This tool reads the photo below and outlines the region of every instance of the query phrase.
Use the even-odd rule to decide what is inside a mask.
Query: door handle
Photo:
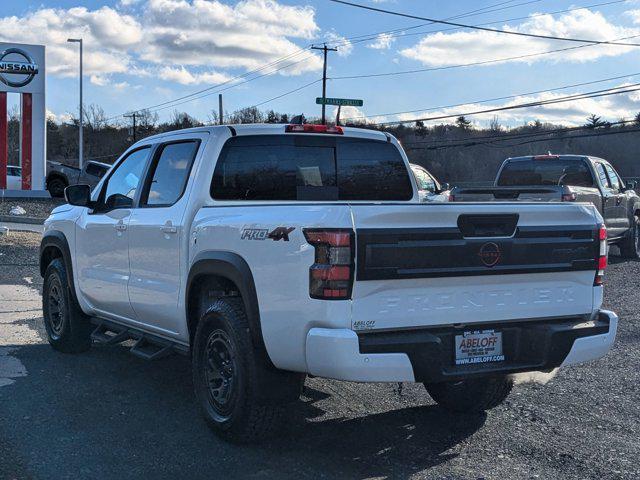
[[[127,229],[127,225],[123,223],[117,223],[115,226],[116,231],[117,231],[121,232],[126,230]]]
[[[173,226],[170,222],[168,222],[163,226],[161,227],[161,231],[166,234],[173,234],[177,233],[177,227]]]

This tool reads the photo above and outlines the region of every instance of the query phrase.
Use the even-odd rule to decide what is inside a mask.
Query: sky
[[[318,116],[321,111],[314,98],[321,96],[322,52],[307,49],[313,44],[339,48],[329,54],[327,96],[363,99],[364,107],[343,109],[341,118],[360,118],[380,122],[452,115],[640,83],[640,0],[613,1],[609,0],[353,0],[362,4],[422,16],[519,32],[597,40],[623,39],[639,46],[588,45],[458,28],[358,9],[324,0],[0,0],[0,41],[46,45],[47,111],[60,122],[77,113],[78,96],[77,45],[65,42],[70,37],[84,38],[85,105],[98,104],[113,121],[125,124],[124,113],[149,107],[165,121],[176,111],[186,112],[205,123],[218,105],[218,92],[222,91],[226,113],[254,105],[263,110]],[[567,125],[582,125],[590,113],[611,121],[634,117],[640,110],[640,91],[539,107],[469,116],[476,126],[486,126],[495,115],[503,126],[515,126],[536,120]],[[202,94],[175,100],[207,88]],[[579,47],[552,54],[546,51]],[[339,78],[375,75],[362,78]]]

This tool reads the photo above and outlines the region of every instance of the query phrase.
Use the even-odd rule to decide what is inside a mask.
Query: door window
[[[435,193],[436,189],[436,185],[434,180],[428,173],[423,170],[419,168],[414,168],[413,171],[415,175],[417,184],[418,185],[418,189],[423,191],[427,191],[431,193]]]
[[[603,166],[600,162],[595,165],[596,170],[601,186],[607,188],[611,188],[611,184],[609,182],[607,175]]]
[[[106,167],[96,164],[91,163],[87,165],[86,170],[86,174],[94,176],[100,178],[106,173],[107,169]]]
[[[103,190],[102,198],[107,208],[111,209],[116,208],[129,208],[133,206],[133,200],[140,184],[140,180],[150,151],[150,147],[145,147],[130,153],[116,168],[107,180]]]
[[[169,206],[174,204],[183,194],[192,164],[195,158],[199,143],[198,141],[188,141],[163,145],[149,175],[150,181],[141,204],[151,206]]]
[[[614,169],[613,169],[610,165],[606,164],[604,165],[608,175],[612,189],[616,190],[620,190],[621,184],[620,180]]]

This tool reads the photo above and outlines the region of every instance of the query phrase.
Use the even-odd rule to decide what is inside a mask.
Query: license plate
[[[455,361],[456,365],[478,364],[505,361],[505,356],[503,355],[502,342],[502,333],[491,330],[485,330],[481,331],[469,331],[455,337]]]

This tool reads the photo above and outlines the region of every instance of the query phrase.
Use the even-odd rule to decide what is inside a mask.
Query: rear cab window
[[[596,163],[595,166],[596,172],[599,178],[601,186],[605,188],[611,188],[611,184],[610,184],[606,173],[604,167],[601,163]]]
[[[248,135],[230,138],[223,148],[216,166],[211,186],[211,197],[217,200],[324,201],[338,200],[408,201],[414,196],[408,170],[397,147],[389,142],[347,137],[288,135]]]
[[[575,158],[560,157],[551,159],[538,159],[534,158],[522,159],[515,159],[507,162],[501,171],[498,180],[498,186],[521,186],[544,185],[565,185],[581,187],[594,187],[594,180],[588,165],[583,159]]]
[[[605,168],[610,181],[611,188],[614,190],[620,190],[620,189],[622,185],[619,177],[615,171],[610,165],[605,163],[604,166]]]

